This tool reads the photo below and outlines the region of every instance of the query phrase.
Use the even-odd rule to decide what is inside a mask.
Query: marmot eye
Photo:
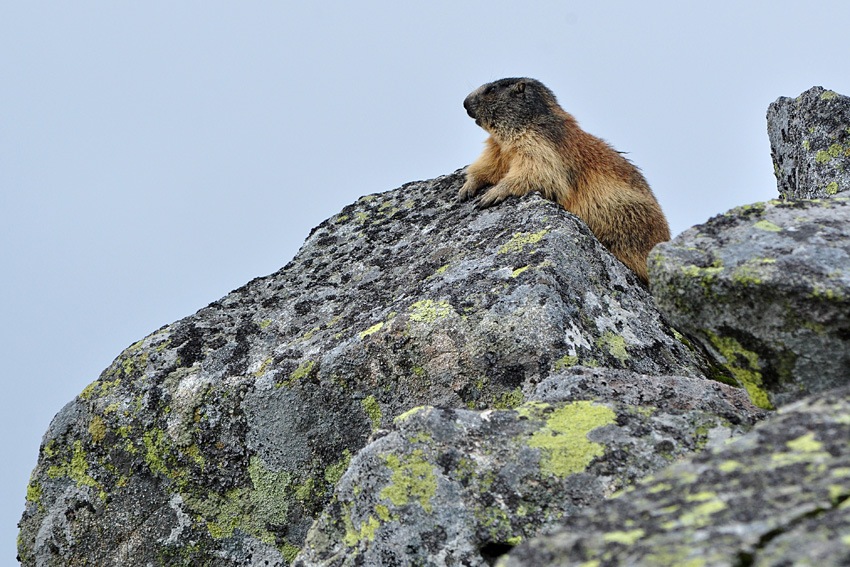
[[[491,85],[490,85],[485,89],[484,93],[486,94],[490,94],[495,90],[495,86]]]

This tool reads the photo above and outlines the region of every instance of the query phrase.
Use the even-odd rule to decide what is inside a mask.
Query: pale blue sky
[[[193,312],[257,276],[275,271],[291,259],[311,228],[360,196],[450,172],[476,159],[486,135],[466,115],[461,104],[467,93],[485,82],[507,76],[532,76],[546,83],[586,130],[611,142],[643,169],[676,233],[734,206],[776,196],[764,116],[768,104],[780,96],[796,96],[815,84],[850,95],[847,42],[850,2],[823,0],[807,11],[800,2],[539,2],[529,1],[421,2],[35,2],[12,0],[0,4],[0,264],[2,283],[0,343],[4,464],[0,473],[0,564],[11,564],[28,476],[35,464],[40,439],[54,414],[98,375],[122,349],[156,329]]]

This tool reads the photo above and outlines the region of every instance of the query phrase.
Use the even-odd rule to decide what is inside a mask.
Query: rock
[[[642,376],[629,371],[579,368],[547,378],[537,388],[530,401],[512,410],[479,411],[421,408],[397,418],[393,431],[369,444],[354,459],[335,490],[333,500],[310,531],[304,549],[293,564],[297,567],[363,566],[378,567],[490,565],[514,545],[559,526],[561,518],[570,516],[695,450],[720,443],[748,429],[763,414],[748,402],[743,391],[704,379]]]
[[[661,244],[650,253],[649,267],[652,291],[659,306],[677,327],[699,341],[722,362],[759,407],[771,408],[850,382],[850,200],[838,197],[827,200],[770,202],[740,207],[688,230],[670,242]]]
[[[44,437],[20,526],[19,552],[23,565],[130,564],[286,565],[296,556],[309,528],[329,500],[335,484],[372,433],[412,407],[428,404],[448,408],[506,408],[516,406],[550,373],[580,364],[607,366],[648,374],[699,377],[712,370],[704,357],[667,324],[633,274],[603,248],[579,219],[535,194],[483,211],[454,200],[465,175],[458,173],[363,198],[315,228],[294,260],[275,274],[255,280],[191,316],[163,328],[126,349],[103,374],[57,415]]]
[[[771,144],[771,151],[779,193],[784,199],[813,198],[822,198],[850,189],[850,98],[819,87],[813,87],[795,99],[782,97],[770,105],[767,112],[768,132]]]
[[[836,567],[850,565],[850,443],[850,388],[844,387],[782,408],[779,413],[730,444],[693,455],[597,506],[565,520],[558,532],[532,540],[499,562],[499,567],[635,566],[682,565],[728,566],[813,565],[820,567]]]

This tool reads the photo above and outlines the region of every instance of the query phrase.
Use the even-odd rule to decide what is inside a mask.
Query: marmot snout
[[[491,206],[512,195],[520,196],[532,191],[540,191],[545,197],[558,203],[584,220],[598,239],[646,284],[647,280],[646,258],[653,246],[670,238],[667,222],[648,184],[638,169],[604,141],[583,131],[574,118],[559,106],[553,93],[537,80],[525,78],[509,78],[486,84],[469,94],[464,101],[464,108],[477,124],[490,133],[484,152],[467,170],[467,180],[459,193],[460,200],[471,198],[481,189],[490,186],[479,200],[480,207]]]

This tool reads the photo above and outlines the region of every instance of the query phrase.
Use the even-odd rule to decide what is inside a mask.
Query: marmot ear
[[[524,81],[520,81],[522,82],[518,82],[515,86],[515,92],[519,94],[524,92],[526,85]]]

